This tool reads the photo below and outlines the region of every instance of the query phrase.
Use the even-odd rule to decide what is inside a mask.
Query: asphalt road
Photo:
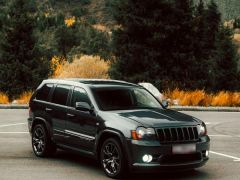
[[[0,110],[0,180],[29,180],[64,180],[87,179],[91,180],[100,179],[108,179],[95,161],[75,154],[63,151],[58,151],[54,157],[50,158],[37,158],[33,153],[31,147],[30,138],[27,127],[27,110]],[[193,171],[189,172],[176,173],[142,174],[131,175],[128,179],[211,179],[224,179],[228,180],[233,179],[240,180],[240,174],[240,113],[208,112],[185,112],[188,114],[192,115],[205,121],[208,127],[208,133],[211,138],[211,150],[209,162],[203,167]]]

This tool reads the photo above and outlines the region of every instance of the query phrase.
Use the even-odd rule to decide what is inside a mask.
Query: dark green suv
[[[73,150],[95,158],[100,162],[103,169],[107,176],[114,178],[119,178],[127,171],[162,171],[187,170],[197,168],[203,165],[207,162],[210,142],[204,122],[198,119],[166,108],[166,105],[161,104],[149,91],[138,85],[122,81],[108,80],[80,79],[51,79],[44,80],[33,95],[29,103],[30,115],[28,120],[30,134],[31,132],[33,150],[36,156],[43,157],[51,155],[59,148],[67,150]]]

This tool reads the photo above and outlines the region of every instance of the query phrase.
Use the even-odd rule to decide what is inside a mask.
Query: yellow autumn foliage
[[[58,77],[61,72],[64,70],[62,69],[64,64],[65,64],[66,60],[65,58],[57,56],[53,56],[51,60],[51,71],[53,72],[52,77]]]
[[[86,56],[82,56],[79,60],[79,58],[74,59],[72,63],[69,63],[65,61],[62,62],[62,64],[58,64],[56,70],[56,72],[54,72],[54,77],[59,78],[92,78],[107,79],[109,78],[108,71],[110,66],[109,62],[103,60],[98,56],[90,56],[84,55]]]
[[[32,91],[28,91],[23,93],[19,96],[19,98],[15,100],[15,103],[18,104],[28,104],[33,93]]]
[[[213,94],[206,93],[204,90],[186,91],[176,89],[172,91],[167,91],[164,93],[167,98],[171,99],[171,103],[173,103],[174,100],[178,102],[179,105],[186,106],[230,106],[235,107],[240,106],[240,92],[230,92],[220,91],[219,93]]]
[[[71,16],[73,17],[66,18],[64,21],[67,27],[69,27],[73,26],[76,21],[76,20],[75,16]]]
[[[0,92],[0,104],[8,104],[9,103],[9,99],[7,95],[4,93]]]

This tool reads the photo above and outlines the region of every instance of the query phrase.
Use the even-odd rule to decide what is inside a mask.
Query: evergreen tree
[[[206,25],[206,34],[208,38],[208,47],[209,49],[213,49],[215,44],[216,36],[219,30],[221,22],[221,13],[220,13],[216,4],[214,0],[211,0],[209,4],[208,5],[206,12],[206,19],[205,17]]]
[[[233,90],[237,88],[237,85],[232,85],[237,83],[237,53],[236,48],[232,40],[232,35],[230,30],[226,28],[221,25],[221,15],[215,2],[212,0],[210,2],[207,6],[207,8],[204,8],[204,4],[202,0],[200,0],[195,13],[195,25],[194,27],[196,35],[195,36],[195,55],[198,62],[198,75],[199,81],[202,81],[202,85],[205,89],[210,91],[229,90]]]
[[[217,6],[213,0],[205,7],[203,0],[200,0],[194,12],[193,4],[191,0],[159,1],[152,0],[148,1],[132,0],[125,0],[123,1],[115,1],[112,3],[114,16],[117,22],[121,26],[113,34],[113,39],[114,53],[116,57],[110,70],[111,77],[134,82],[145,81],[151,82],[164,89],[168,88],[195,89],[217,90],[222,89],[219,85],[224,83],[215,83],[222,77],[218,74],[227,75],[223,80],[228,80],[228,83],[235,82],[236,76],[236,51],[229,35],[220,28],[221,20],[221,15],[218,10]],[[226,67],[220,66],[223,62],[227,63]],[[224,48],[230,48],[226,51]]]
[[[40,58],[41,56],[39,49],[36,45],[36,40],[34,36],[35,21],[34,17],[36,9],[35,1],[23,0],[14,0],[9,3],[5,13],[6,17],[3,24],[3,40],[0,45],[1,51],[2,51],[0,59],[0,91],[6,92],[9,96],[11,100],[15,98],[20,94],[25,91],[32,90],[37,87],[41,80],[47,77],[49,70],[49,66],[48,62],[43,59],[45,58]]]
[[[193,26],[195,35],[194,38],[194,53],[196,58],[196,62],[197,66],[195,76],[195,81],[198,82],[195,88],[202,89],[210,90],[213,88],[214,78],[211,78],[215,75],[213,71],[215,62],[214,61],[211,57],[215,48],[215,38],[218,28],[218,24],[215,31],[211,32],[211,27],[210,29],[209,25],[211,22],[211,18],[209,14],[209,11],[205,8],[206,6],[203,0],[199,0],[199,2],[196,7],[196,9],[194,15],[194,24]],[[211,42],[210,43],[209,38],[212,38]]]
[[[194,54],[194,37],[195,39],[193,28],[192,29],[193,23],[193,2],[190,0],[180,0],[182,1],[175,0],[175,16],[171,18],[173,18],[175,22],[174,24],[176,28],[172,36],[169,40],[172,45],[171,49],[173,56],[172,58],[174,62],[171,65],[171,69],[175,68],[177,70],[171,73],[176,75],[172,80],[176,82],[176,86],[181,87],[179,88],[194,89],[197,85],[198,81],[195,80],[196,74],[196,70],[197,66]]]
[[[221,26],[217,35],[216,40],[216,49],[214,58],[216,63],[216,67],[215,73],[216,71],[214,89],[215,91],[224,90],[228,90],[232,91],[239,90],[240,87],[239,82],[239,77],[237,69],[237,64],[239,57],[237,53],[237,49],[236,46],[233,41],[232,36],[232,30],[229,29],[223,26]]]
[[[110,71],[111,77],[118,79],[122,79],[133,82],[154,80],[153,79],[154,76],[161,66],[167,65],[161,57],[165,54],[162,50],[164,38],[168,36],[166,28],[168,28],[161,23],[165,19],[164,14],[171,11],[171,8],[169,4],[162,1],[153,0],[149,1],[141,1],[125,0],[123,1],[114,1],[113,8],[114,16],[117,22],[122,26],[113,32],[113,38],[114,52],[116,59]],[[164,12],[163,9],[167,9]],[[161,76],[160,72],[158,76]]]
[[[192,3],[190,0],[178,1],[157,1],[159,0],[143,1],[126,0],[117,5],[116,1],[114,5],[115,18],[118,24],[122,24],[120,28],[113,33],[113,42],[115,49],[116,60],[112,66],[110,72],[111,77],[135,82],[144,81],[149,81],[162,88],[177,87],[191,87],[194,70],[194,57],[192,39],[193,41],[192,20]]]

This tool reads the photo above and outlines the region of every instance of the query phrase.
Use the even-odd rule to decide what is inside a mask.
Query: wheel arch
[[[99,160],[99,156],[101,151],[101,147],[105,140],[109,138],[115,138],[119,141],[123,151],[126,156],[127,160],[128,158],[128,151],[126,147],[127,147],[127,143],[125,138],[123,134],[122,133],[115,130],[107,129],[100,133],[99,137],[96,144],[95,155],[96,153],[96,159]]]
[[[48,134],[49,132],[50,137],[52,137],[52,131],[50,123],[44,118],[36,116],[35,118],[34,116],[34,120],[32,125],[31,134],[34,128],[34,126],[36,126],[38,124],[43,124],[47,130]]]

